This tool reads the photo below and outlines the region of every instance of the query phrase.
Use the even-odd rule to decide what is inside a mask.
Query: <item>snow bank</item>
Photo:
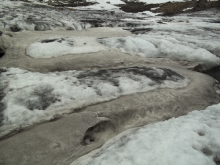
[[[74,109],[83,107],[92,104],[117,98],[120,96],[138,92],[144,92],[160,88],[179,88],[184,87],[189,83],[188,79],[169,69],[155,68],[128,68],[103,70],[81,71],[74,71],[58,72],[45,74],[34,72],[30,72],[23,70],[14,68],[10,68],[1,74],[1,82],[5,87],[5,96],[2,102],[5,105],[3,126],[0,128],[0,132],[9,131],[15,128],[27,126],[40,121],[49,120],[54,117],[54,115],[72,112]],[[67,105],[71,105],[69,109]]]
[[[114,164],[129,165],[139,165],[148,164],[155,165],[159,164],[168,165],[207,165],[215,165],[214,158],[220,158],[220,104],[208,107],[206,110],[200,111],[194,111],[189,113],[188,115],[149,125],[141,128],[128,131],[125,132],[106,143],[103,147],[89,154],[84,156],[71,164],[72,165],[110,165]]]
[[[73,38],[52,38],[43,40],[30,44],[27,48],[27,54],[35,58],[48,58],[55,57],[68,54],[77,54],[86,53],[97,52],[106,49],[104,46],[97,42],[95,37],[75,37]]]
[[[213,54],[209,51],[203,48],[207,48],[207,42],[205,43],[201,41],[198,41],[198,44],[195,45],[185,41],[191,39],[185,39],[187,40],[181,39],[179,40],[174,37],[166,35],[161,35],[153,33],[148,34],[150,35],[139,35],[135,37],[127,37],[121,38],[117,37],[113,38],[107,38],[99,39],[99,42],[105,45],[113,48],[117,48],[123,51],[132,52],[136,53],[141,56],[144,57],[158,58],[162,57],[165,58],[167,57],[175,59],[187,60],[193,62],[202,62],[207,68],[207,69],[220,65],[220,58]],[[214,43],[210,41],[209,43],[210,47],[213,46],[210,49],[214,48],[219,49],[219,47],[215,47],[220,44],[220,42],[218,42]],[[202,45],[206,45],[201,48]],[[197,42],[195,38],[194,41],[196,41]]]

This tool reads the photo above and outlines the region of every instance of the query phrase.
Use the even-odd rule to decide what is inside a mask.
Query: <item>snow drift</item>
[[[126,37],[102,38],[97,40],[104,45],[114,48],[120,49],[121,51],[125,51],[137,54],[142,57],[159,58],[170,58],[180,60],[185,60],[193,62],[200,62],[205,65],[207,69],[220,65],[220,58],[213,54],[209,51],[203,48],[211,47],[210,50],[219,50],[216,46],[220,44],[219,42],[214,43],[210,42],[205,44],[204,41],[198,41],[189,38],[188,41],[192,40],[191,42],[185,42],[184,38],[178,40],[177,38],[171,36],[165,35],[161,36],[158,34],[151,34],[147,35],[139,35],[134,37],[128,36],[130,37]],[[195,44],[190,44],[193,40]]]
[[[175,164],[182,165],[190,164],[191,165],[215,165],[214,159],[220,159],[220,121],[220,104],[208,107],[206,110],[200,111],[194,111],[189,113],[188,115],[153,124],[140,128],[127,131],[110,140],[101,148],[89,154],[84,156],[71,164],[72,165],[110,165],[114,164],[129,165],[137,165],[150,164],[154,165],[163,163],[165,165]]]

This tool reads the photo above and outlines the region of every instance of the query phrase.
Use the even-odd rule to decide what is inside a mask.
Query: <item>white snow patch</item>
[[[215,165],[214,158],[220,158],[220,104],[208,107],[204,110],[190,112],[188,115],[153,124],[127,131],[108,141],[105,145],[89,154],[82,157],[70,164],[73,165],[114,165],[118,164],[125,165],[137,165],[150,164],[155,165],[159,164],[168,165],[207,165]]]
[[[156,8],[151,8],[151,10],[155,10],[161,8],[159,7],[154,7]]]
[[[186,8],[182,10],[185,11],[193,9],[193,7],[189,7],[191,8]]]
[[[120,0],[87,0],[87,2],[91,2],[104,3],[117,4],[124,4],[126,3]]]
[[[58,72],[43,74],[44,73],[31,72],[15,68],[11,68],[1,74],[1,84],[5,86],[5,91],[6,95],[2,101],[6,105],[6,109],[4,109],[4,118],[3,125],[0,129],[1,134],[9,132],[14,129],[25,127],[41,121],[49,120],[55,116],[53,115],[59,115],[72,112],[74,109],[84,107],[92,104],[117,98],[117,97],[138,92],[145,92],[159,88],[178,88],[185,87],[189,82],[188,78],[179,77],[175,78],[170,76],[173,82],[168,78],[159,83],[152,79],[140,74],[134,74],[133,70],[130,71],[125,69],[117,71],[102,71],[98,74],[98,70],[86,71],[72,71]],[[147,73],[163,78],[164,70],[156,68],[151,68]],[[144,71],[141,68],[140,71]]]
[[[100,43],[101,43],[107,46],[120,49],[120,50],[129,52],[133,53],[133,52],[143,57],[159,58],[160,57],[166,58],[167,57],[175,59],[187,60],[193,62],[202,62],[207,68],[207,69],[220,65],[220,58],[213,54],[209,51],[203,48],[197,46],[180,40],[180,41],[175,38],[171,36],[165,35],[159,35],[152,33],[154,34],[144,35],[139,35],[135,37],[127,37],[121,38],[117,37],[113,38],[109,38],[99,39]],[[213,46],[219,45],[219,43],[217,43]],[[212,42],[210,42],[210,45],[213,45]],[[217,51],[219,48],[216,47]]]
[[[87,0],[87,2],[96,2],[98,3],[93,5],[82,7],[78,7],[76,8],[83,9],[98,10],[119,10],[119,8],[121,8],[114,5],[124,4],[126,3],[120,0]]]
[[[150,11],[143,11],[145,12],[140,12],[151,16],[155,16],[160,14],[162,13],[154,13]]]
[[[80,54],[85,53],[98,52],[107,48],[97,42],[95,37],[75,37],[73,38],[55,38],[47,39],[36,42],[33,43],[28,46],[27,50],[27,54],[35,58],[48,58],[60,56],[70,54]]]
[[[171,0],[173,1],[167,0],[139,0],[139,2],[144,2],[148,4],[156,4],[160,3],[173,2],[183,2],[183,0]]]

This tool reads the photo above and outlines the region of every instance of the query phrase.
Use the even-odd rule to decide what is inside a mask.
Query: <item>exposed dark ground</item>
[[[202,72],[206,74],[207,74],[214,78],[220,82],[220,66],[213,68],[207,71]]]

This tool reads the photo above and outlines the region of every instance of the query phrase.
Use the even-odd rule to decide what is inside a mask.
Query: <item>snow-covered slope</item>
[[[5,105],[3,112],[4,119],[2,122],[2,127],[0,128],[0,132],[9,131],[15,128],[21,127],[29,125],[54,118],[54,115],[68,113],[72,112],[74,109],[84,107],[93,104],[117,98],[121,96],[139,92],[145,92],[161,88],[175,88],[175,89],[184,87],[188,85],[189,81],[188,79],[169,69],[157,68],[140,68],[136,67],[134,68],[126,68],[107,70],[74,71],[58,72],[45,74],[27,71],[15,68],[7,69],[1,73],[1,87],[6,88],[4,89],[5,97],[1,102]]]
[[[164,165],[201,165],[216,165],[213,159],[220,159],[220,118],[220,104],[218,104],[201,111],[194,111],[185,116],[145,126],[145,127],[132,130],[122,133],[122,134],[106,143],[103,147],[87,155],[72,163],[71,165],[121,165],[141,165],[146,164],[157,165],[162,163]]]
[[[126,51],[132,53],[136,53],[143,57],[160,58],[171,58],[179,60],[185,60],[193,62],[199,62],[203,63],[206,68],[209,69],[214,67],[220,65],[220,58],[205,49],[205,48],[212,47],[213,52],[215,52],[218,56],[220,52],[219,50],[220,42],[216,40],[208,42],[205,42],[205,38],[198,39],[201,37],[196,38],[186,35],[179,35],[172,32],[171,34],[167,33],[160,34],[160,33],[154,34],[156,33],[150,33],[146,35],[139,35],[134,37],[114,38],[109,38],[99,39],[99,42],[105,45],[113,48],[117,48],[123,51]],[[190,43],[186,42],[190,40]]]

